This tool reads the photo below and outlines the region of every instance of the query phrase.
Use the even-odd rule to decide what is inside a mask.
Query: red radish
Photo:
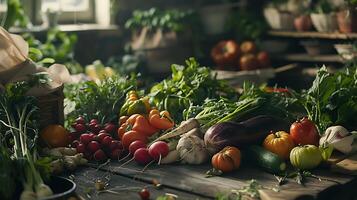
[[[76,148],[76,151],[79,153],[85,153],[86,152],[86,148],[85,144],[81,143],[79,143]]]
[[[121,157],[122,151],[121,149],[114,149],[111,153],[110,155],[111,159],[116,160],[117,160]]]
[[[98,134],[101,129],[101,126],[98,124],[91,123],[89,126],[91,131],[94,133]]]
[[[86,130],[86,126],[83,124],[79,124],[77,123],[74,127],[74,128],[76,131],[76,132],[80,133],[84,133]]]
[[[88,144],[91,140],[92,142],[92,136],[89,134],[82,134],[80,137],[80,142],[84,143],[82,144]]]
[[[109,133],[103,129],[99,131],[98,134],[103,133]]]
[[[96,151],[93,156],[94,160],[99,161],[103,161],[107,159],[107,157],[105,153],[102,149],[100,149]]]
[[[150,193],[148,189],[147,188],[143,188],[139,193],[139,194],[141,198],[141,200],[149,200],[150,198]]]
[[[133,142],[129,145],[129,152],[132,156],[134,154],[137,149],[142,148],[146,148],[147,146],[144,142],[140,140],[137,140]]]
[[[75,129],[75,128],[78,123],[74,122],[76,123],[71,124],[71,127]]]
[[[158,141],[154,143],[149,147],[149,152],[150,156],[155,160],[158,161],[168,155],[169,151],[169,147],[167,143],[162,141]]]
[[[96,119],[91,119],[89,124],[98,124],[98,120]]]
[[[110,143],[111,145],[112,140],[113,140],[111,136],[107,136],[103,138],[102,143],[104,145],[108,147],[109,147]]]
[[[85,119],[81,116],[80,116],[75,120],[77,124],[85,124]]]
[[[104,141],[102,140],[107,136],[111,136],[109,134],[102,132],[103,133],[99,133],[97,136],[98,141],[100,142]]]
[[[122,149],[122,146],[120,141],[116,140],[112,140],[110,144],[109,143],[109,148],[112,150],[118,149]]]
[[[93,133],[89,133],[89,135],[91,139],[91,141],[96,140],[94,139],[98,136],[97,135]]]
[[[77,136],[74,134],[70,134],[68,135],[68,139],[71,143],[72,142],[77,139]]]
[[[87,149],[92,153],[93,153],[100,149],[100,144],[96,141],[92,141],[87,145]]]
[[[104,126],[104,130],[108,132],[108,133],[112,133],[116,130],[116,126],[112,123],[106,123]]]
[[[78,148],[76,147],[80,144],[78,140],[74,140],[71,145],[71,147],[76,148]]]
[[[136,150],[134,154],[134,159],[138,164],[145,165],[152,161],[153,160],[149,153],[148,149],[146,148],[140,148]]]

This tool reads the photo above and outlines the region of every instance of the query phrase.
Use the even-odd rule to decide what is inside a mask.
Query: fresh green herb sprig
[[[325,66],[319,70],[311,88],[301,94],[300,102],[305,108],[309,118],[315,122],[321,134],[331,125],[341,125],[350,130],[355,130],[357,127],[357,120],[355,116],[357,115],[357,67],[351,67],[339,72],[333,74],[328,72]]]
[[[137,85],[135,77],[130,78],[126,78],[115,76],[102,81],[98,83],[91,81],[89,81],[77,84],[65,85],[65,96],[67,100],[75,104],[75,109],[69,113],[66,120],[69,125],[79,116],[83,116],[89,119],[97,119],[103,122],[113,121],[117,121],[120,108],[124,104],[125,98],[126,93],[130,90],[135,90]]]
[[[167,10],[160,10],[156,8],[152,8],[148,10],[134,10],[132,18],[128,19],[125,25],[126,29],[140,29],[145,27],[151,30],[155,30],[160,29],[168,31],[172,31],[176,32],[183,31],[187,27],[187,23],[192,15],[193,15],[193,11],[180,11],[175,9]]]
[[[207,98],[212,99],[218,99],[222,97],[225,98],[235,100],[237,99],[237,94],[232,87],[231,87],[224,82],[216,79],[216,77],[212,74],[210,69],[206,67],[201,67],[197,61],[193,58],[186,60],[186,66],[178,65],[175,64],[171,66],[172,76],[153,86],[150,91],[151,101],[153,104],[161,110],[168,110],[175,120],[179,122],[183,120],[183,111],[191,105],[202,105]]]

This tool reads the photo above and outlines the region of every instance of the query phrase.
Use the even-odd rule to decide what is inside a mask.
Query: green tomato
[[[294,147],[290,153],[290,161],[292,165],[296,168],[303,170],[308,169],[312,169],[318,166],[322,160],[322,157],[321,152],[319,148],[313,145],[306,145],[302,146]]]

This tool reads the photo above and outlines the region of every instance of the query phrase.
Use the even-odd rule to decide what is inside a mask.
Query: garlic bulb
[[[204,144],[204,141],[197,136],[195,135],[183,135],[180,139],[176,148],[179,152],[181,158],[184,163],[193,164],[201,164],[207,161],[209,156]]]

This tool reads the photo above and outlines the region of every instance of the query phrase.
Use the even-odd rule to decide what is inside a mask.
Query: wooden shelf
[[[330,32],[332,33],[326,32],[304,32],[284,31],[276,31],[270,30],[272,31],[268,31],[268,35],[273,36],[283,37],[292,38],[306,38],[325,39],[337,39],[344,40],[357,39],[357,33],[351,33],[347,34],[336,32]]]
[[[112,32],[112,31],[116,32],[119,30],[118,26],[114,25],[108,25],[90,24],[68,24],[64,25],[60,25],[57,27],[60,31],[67,32],[74,32],[93,31],[108,31]],[[10,32],[13,33],[19,33],[30,32],[34,33],[39,32],[44,32],[48,30],[48,28],[47,27],[39,26],[34,26],[29,29],[20,28],[16,28],[16,27],[10,29]]]
[[[281,55],[278,55],[272,58],[276,60],[281,60],[293,62],[307,62],[326,63],[344,63],[343,59],[338,55],[334,54],[330,55],[317,55],[299,54],[285,54]]]

